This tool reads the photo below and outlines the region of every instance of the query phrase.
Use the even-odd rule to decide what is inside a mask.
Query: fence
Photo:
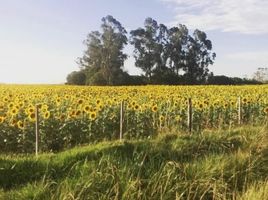
[[[40,150],[39,148],[40,138],[40,133],[39,129],[40,117],[39,111],[40,107],[39,105],[36,105],[35,108],[36,121],[35,122],[35,153],[37,156]],[[120,102],[120,114],[119,133],[119,140],[122,141],[124,136],[124,123],[126,111],[125,106],[126,108],[126,104],[124,100]],[[193,106],[192,99],[190,98],[188,98],[187,103],[187,131],[191,134],[193,131]],[[240,125],[243,123],[242,112],[242,108],[241,99],[242,98],[238,97],[237,102],[237,124]]]

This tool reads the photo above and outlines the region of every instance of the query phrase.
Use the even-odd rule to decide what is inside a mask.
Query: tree
[[[87,47],[82,58],[79,58],[79,63],[80,67],[84,70],[87,78],[87,84],[94,85],[111,85],[124,84],[119,80],[118,82],[118,77],[124,77],[128,75],[122,69],[125,61],[127,57],[127,55],[123,53],[123,49],[126,44],[128,40],[126,35],[127,33],[123,26],[116,19],[109,15],[102,19],[101,32],[97,31],[94,31],[90,33],[84,43]]]
[[[188,36],[187,47],[185,53],[185,64],[183,68],[185,73],[184,76],[187,84],[191,84],[204,83],[207,78],[208,78],[209,72],[208,66],[213,64],[213,62],[216,56],[216,54],[211,52],[212,48],[212,44],[210,40],[207,39],[207,37],[206,33],[199,30],[195,30],[193,34],[193,38],[192,36]]]
[[[237,85],[254,84],[260,84],[262,83],[253,79],[249,79],[243,78],[244,79],[237,77],[228,77],[223,75],[213,76],[215,75],[210,75],[207,80],[207,84],[212,85]]]
[[[177,27],[171,27],[169,30],[164,24],[159,24],[151,18],[147,18],[144,24],[144,28],[139,28],[130,32],[131,35],[130,42],[134,47],[135,65],[140,68],[145,72],[145,76],[148,77],[150,83],[172,84],[176,84],[183,81],[175,79],[183,79],[185,83],[191,84],[204,83],[206,80],[209,74],[208,66],[213,64],[216,54],[211,52],[212,48],[212,44],[204,32],[195,29],[193,36],[190,36],[187,28],[184,24]]]
[[[75,71],[71,72],[69,75],[68,73],[67,79],[67,83],[65,84],[74,85],[85,85],[86,80],[86,76],[84,72],[82,71]]]
[[[188,38],[188,30],[186,26],[180,24],[179,27],[173,27],[168,30],[168,38],[167,47],[168,61],[168,67],[177,75],[179,75],[180,70],[182,70],[185,64],[186,59],[185,54],[186,50],[186,46]]]
[[[165,52],[165,48],[167,36],[167,28],[164,24],[159,24],[151,18],[147,18],[144,23],[144,28],[139,28],[130,32],[131,37],[130,38],[130,43],[135,47],[134,51],[135,65],[140,68],[145,72],[145,76],[149,79],[149,82],[152,82],[152,76],[158,77],[164,74],[167,70],[166,66],[167,56]]]
[[[260,82],[267,82],[268,80],[268,68],[258,68],[256,72],[254,73],[253,78],[254,79]]]

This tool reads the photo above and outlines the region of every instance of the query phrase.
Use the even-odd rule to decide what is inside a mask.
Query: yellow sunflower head
[[[203,103],[199,103],[198,107],[201,111],[204,107]]]
[[[153,105],[155,106],[152,106],[151,110],[154,112],[157,112],[158,108],[157,105]]]
[[[135,106],[134,104],[134,110],[136,110],[136,111],[140,109],[140,107],[137,103]]]
[[[28,117],[29,121],[34,122],[36,120],[36,116],[35,113],[29,113]]]
[[[91,108],[89,105],[85,105],[83,109],[86,113],[89,113]]]
[[[0,116],[0,124],[1,124],[5,121],[5,117],[4,116]]]
[[[14,107],[10,110],[10,114],[13,116],[18,114],[18,109],[15,107]]]
[[[101,100],[99,99],[97,99],[96,102],[97,105],[101,104]]]
[[[48,119],[50,117],[50,113],[51,112],[47,111],[43,114],[44,119]]]
[[[95,120],[97,116],[96,112],[91,112],[89,115],[90,120]]]
[[[79,105],[83,104],[84,100],[83,102],[83,99],[78,99],[77,104]]]
[[[19,120],[17,123],[18,128],[22,130],[26,129],[25,128],[25,125],[23,121]]]
[[[17,120],[13,118],[12,118],[10,122],[10,125],[14,127],[17,125]]]
[[[159,120],[161,122],[163,122],[165,118],[163,115],[160,115]]]

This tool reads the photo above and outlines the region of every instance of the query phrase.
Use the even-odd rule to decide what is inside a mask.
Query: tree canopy
[[[127,56],[123,51],[124,46],[127,44],[127,33],[125,29],[116,19],[109,15],[102,19],[101,32],[97,31],[94,31],[89,34],[84,42],[87,47],[82,58],[79,58],[79,65],[84,71],[86,75],[86,83],[92,85],[115,85],[122,84],[124,78],[127,74],[122,70],[124,62],[127,58]]]
[[[208,66],[212,64],[216,56],[216,54],[212,52],[212,42],[207,39],[206,33],[199,30],[194,31],[193,36],[189,35],[189,31],[185,25],[180,25],[176,27],[167,28],[164,24],[159,24],[151,18],[147,18],[144,23],[144,28],[139,28],[130,32],[130,42],[134,47],[135,65],[144,71],[150,82],[159,84],[168,82],[167,80],[174,82],[174,79],[189,84],[203,83],[207,78],[209,74]]]
[[[73,72],[67,76],[67,83],[72,84],[105,85],[118,85],[137,84],[154,84],[201,84],[207,82],[209,75],[209,65],[213,65],[216,55],[212,50],[212,43],[207,37],[206,33],[196,29],[191,36],[186,26],[181,24],[177,26],[168,28],[165,24],[160,24],[155,20],[151,18],[146,18],[144,22],[144,26],[130,31],[129,38],[126,29],[113,17],[109,15],[101,19],[102,23],[100,27],[100,31],[93,31],[89,33],[84,43],[86,47],[82,57],[77,60],[80,68],[80,72]],[[135,61],[135,66],[141,69],[144,74],[139,77],[129,75],[123,68],[128,55],[124,52],[124,48],[129,42],[134,48],[133,54]],[[79,77],[84,80],[78,81]]]

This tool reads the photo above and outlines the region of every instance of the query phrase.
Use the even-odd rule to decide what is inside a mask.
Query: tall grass
[[[162,133],[156,139],[118,142],[105,142],[95,145],[76,148],[56,154],[44,154],[36,158],[32,155],[26,156],[1,156],[0,163],[0,199],[10,200],[15,199],[71,199],[151,199],[265,199],[267,195],[268,167],[268,133],[267,128],[255,127],[243,127],[233,130],[205,131],[200,134],[191,135],[175,133]]]

